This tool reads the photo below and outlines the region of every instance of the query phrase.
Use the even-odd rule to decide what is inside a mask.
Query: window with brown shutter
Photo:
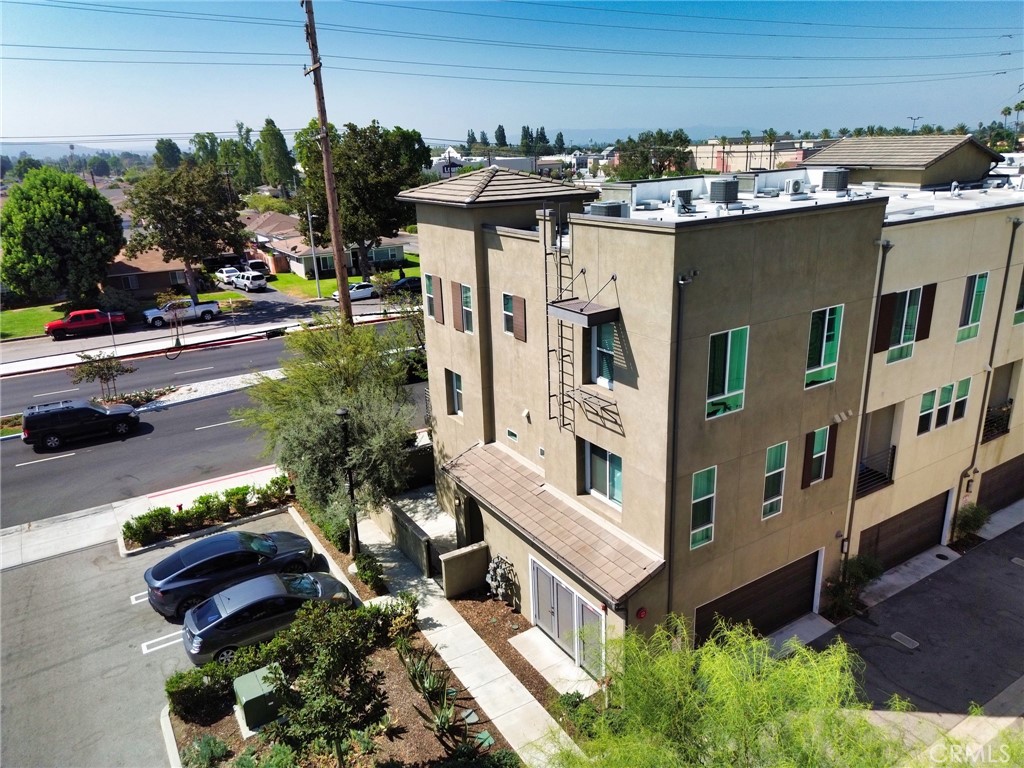
[[[435,297],[434,308],[435,312],[434,317],[435,321],[439,324],[444,325],[443,279],[435,277],[436,283],[435,290]]]
[[[838,425],[833,424],[813,431],[807,434],[805,440],[805,447],[802,471],[801,488],[806,488],[816,482],[828,479],[833,477],[837,439]]]
[[[897,293],[888,293],[879,298],[873,350],[874,353],[882,352],[889,349],[897,297]]]
[[[919,311],[915,337],[915,341],[920,341],[928,338],[929,336],[937,286],[936,282],[923,286],[922,290],[921,305]]]
[[[452,304],[453,306],[452,317],[453,326],[457,332],[464,332],[463,319],[462,314],[459,310],[462,298],[462,284],[452,281],[451,286]]]
[[[524,297],[512,296],[513,310],[513,335],[516,340],[524,342],[527,340],[526,329],[526,322],[525,301]]]

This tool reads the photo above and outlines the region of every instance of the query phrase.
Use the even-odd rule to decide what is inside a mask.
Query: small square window
[[[590,493],[601,497],[617,506],[622,506],[622,459],[617,455],[588,442],[586,446],[587,462],[587,488]]]

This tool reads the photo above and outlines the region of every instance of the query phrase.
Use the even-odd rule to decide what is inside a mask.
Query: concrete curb
[[[161,730],[168,759],[171,768],[182,768],[182,765],[171,723],[169,717],[169,705],[165,705],[161,711],[159,717]]]
[[[296,524],[313,546],[316,553],[322,555],[328,563],[331,575],[346,584],[353,598],[354,604],[357,608],[363,602],[349,579],[348,574],[343,571],[328,553],[319,536],[315,534],[305,521],[292,505],[289,505],[286,510]]]

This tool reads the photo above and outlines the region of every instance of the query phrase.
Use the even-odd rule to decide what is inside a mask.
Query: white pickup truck
[[[221,312],[218,302],[214,301],[201,303],[194,305],[191,299],[181,299],[166,303],[158,308],[145,310],[144,315],[146,324],[155,328],[159,328],[172,321],[190,321],[195,320],[208,321]]]

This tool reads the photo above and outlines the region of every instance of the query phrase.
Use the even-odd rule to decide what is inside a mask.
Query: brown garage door
[[[948,491],[907,510],[892,518],[862,531],[860,539],[859,554],[874,557],[887,569],[899,564],[927,549],[940,543],[946,510]]]
[[[991,512],[997,511],[1024,496],[1024,454],[1002,464],[982,474],[981,479],[981,486],[978,496],[978,504],[985,507]]]
[[[713,630],[717,616],[739,623],[750,622],[759,633],[768,634],[801,616],[813,610],[817,572],[818,553],[815,552],[698,608],[695,617],[695,634],[698,642],[704,642]]]

